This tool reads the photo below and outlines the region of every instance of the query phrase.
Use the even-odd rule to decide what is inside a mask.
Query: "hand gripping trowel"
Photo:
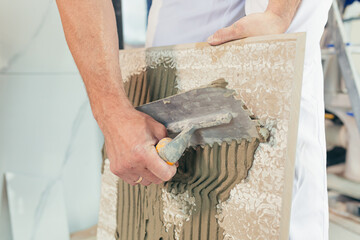
[[[166,127],[170,136],[177,136],[173,139],[167,138],[160,140],[156,147],[157,151],[161,158],[171,165],[177,162],[187,147],[201,145],[228,142],[235,140],[239,142],[243,139],[251,140],[252,138],[267,139],[266,133],[262,132],[262,136],[259,135],[259,126],[258,122],[251,119],[249,111],[245,109],[243,102],[234,98],[235,91],[225,88],[227,84],[222,78],[205,87],[199,88],[156,101],[137,107],[136,109],[149,115]]]

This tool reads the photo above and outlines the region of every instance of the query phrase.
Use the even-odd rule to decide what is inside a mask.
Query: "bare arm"
[[[258,13],[250,14],[242,18],[230,26],[219,30],[208,38],[208,42],[212,45],[216,45],[224,43],[229,41],[253,36],[257,36],[271,34],[278,34],[283,33],[287,30],[291,23],[302,0],[269,0],[268,7],[264,13]]]
[[[144,178],[142,184],[158,183],[169,180],[176,173],[176,167],[167,165],[157,154],[154,145],[162,138],[166,136],[166,128],[147,115],[136,111],[126,97],[121,78],[115,15],[111,0],[56,0],[59,10],[67,42],[74,59],[82,77],[89,97],[93,113],[104,135],[107,153],[109,158],[111,171],[132,185],[138,180],[140,176]]]

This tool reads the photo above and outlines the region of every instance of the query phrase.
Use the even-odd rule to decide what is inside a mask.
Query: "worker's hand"
[[[167,136],[166,128],[149,116],[132,108],[121,111],[119,114],[114,113],[108,121],[102,124],[102,128],[105,138],[106,151],[110,162],[110,168],[113,173],[131,185],[137,185],[136,181],[141,177],[144,179],[139,183],[146,186],[152,183],[159,184],[172,178],[176,172],[176,166],[171,166],[161,159],[157,153],[154,146],[158,141]]]
[[[291,21],[288,16],[280,16],[276,14],[268,10],[263,13],[258,13],[250,14],[242,18],[230,26],[219,30],[211,36],[207,40],[209,44],[214,45],[218,45],[230,41],[244,38],[248,37],[284,33],[290,25]]]

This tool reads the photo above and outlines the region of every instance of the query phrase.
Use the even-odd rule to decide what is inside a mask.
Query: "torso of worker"
[[[328,11],[331,5],[331,0],[303,0],[287,32],[306,32],[306,47],[300,113],[293,191],[290,228],[290,239],[328,239],[328,214],[326,180],[326,159],[324,122],[323,79],[321,62],[320,41],[327,19]],[[219,29],[229,26],[239,19],[252,13],[265,11],[269,0],[154,0],[150,11],[147,36],[147,46],[160,46],[198,42],[203,42]]]

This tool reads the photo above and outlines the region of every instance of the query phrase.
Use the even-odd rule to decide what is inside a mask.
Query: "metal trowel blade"
[[[202,121],[201,125],[206,127],[197,129],[191,138],[189,146],[204,145],[208,144],[212,146],[215,143],[230,142],[234,140],[239,141],[243,139],[251,140],[253,137],[258,138],[257,122],[251,120],[249,111],[243,108],[244,104],[243,102],[234,98],[234,91],[226,88],[218,87],[204,87],[185,92],[137,107],[136,109],[149,115],[166,127],[169,133],[178,133],[188,127],[195,125],[199,125],[199,122]],[[215,126],[207,127],[204,123],[213,121],[218,116],[226,116],[230,114],[231,116],[230,122]]]

